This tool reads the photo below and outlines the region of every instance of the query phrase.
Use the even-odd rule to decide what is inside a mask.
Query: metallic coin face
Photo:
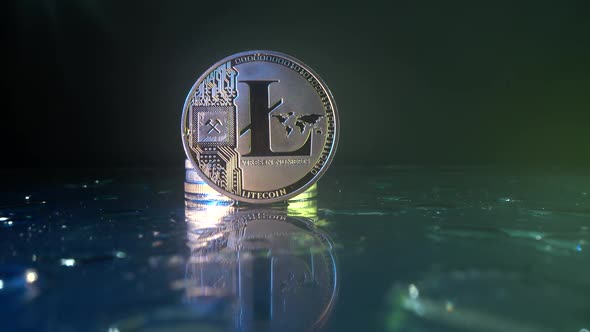
[[[302,192],[315,183],[328,167],[336,150],[339,131],[338,115],[334,99],[324,82],[309,68],[300,61],[284,54],[270,51],[251,51],[233,55],[218,62],[199,78],[188,94],[184,107],[182,119],[182,139],[186,154],[203,180],[219,192],[236,200],[253,203],[268,203],[286,200]]]

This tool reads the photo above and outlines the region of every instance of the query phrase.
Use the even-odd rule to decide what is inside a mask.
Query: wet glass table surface
[[[0,178],[0,331],[372,331],[557,331],[586,332],[590,327],[590,176],[563,171],[528,172],[480,168],[433,168],[399,167],[365,168],[335,166],[319,182],[316,195],[275,206],[233,206],[223,202],[194,199],[184,191],[185,170],[80,170],[41,174],[37,171],[2,171]]]

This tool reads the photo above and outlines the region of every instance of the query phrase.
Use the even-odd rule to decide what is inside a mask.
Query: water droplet
[[[126,257],[127,256],[125,252],[121,251],[116,251],[115,253],[115,257],[120,258],[121,258],[121,259]]]
[[[409,295],[412,299],[414,299],[418,298],[419,294],[419,290],[418,289],[414,284],[410,284],[408,289]]]
[[[73,267],[76,263],[75,259],[71,258],[63,258],[60,260],[60,264],[63,266],[69,267]]]
[[[25,278],[26,282],[30,284],[35,282],[38,280],[38,276],[37,272],[33,269],[30,269],[26,270]]]
[[[445,307],[446,311],[450,313],[454,311],[454,306],[452,302],[448,301],[447,301],[445,305]]]

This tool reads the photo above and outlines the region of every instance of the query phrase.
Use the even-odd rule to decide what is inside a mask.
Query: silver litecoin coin
[[[336,105],[333,97],[326,85],[314,71],[293,57],[273,51],[249,51],[230,56],[216,63],[199,78],[190,91],[185,101],[182,118],[182,140],[187,156],[202,179],[220,193],[239,201],[251,203],[269,203],[286,200],[301,193],[314,184],[327,169],[335,153],[339,134],[339,123]]]

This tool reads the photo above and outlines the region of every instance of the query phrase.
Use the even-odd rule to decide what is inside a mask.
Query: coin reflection
[[[240,208],[223,204],[187,202],[186,211],[189,244],[191,255],[186,267],[186,300],[190,305],[213,308],[221,312],[237,331],[300,331],[317,330],[325,323],[333,307],[338,289],[336,262],[331,240],[315,226],[317,211],[315,199],[290,203],[288,208]]]

